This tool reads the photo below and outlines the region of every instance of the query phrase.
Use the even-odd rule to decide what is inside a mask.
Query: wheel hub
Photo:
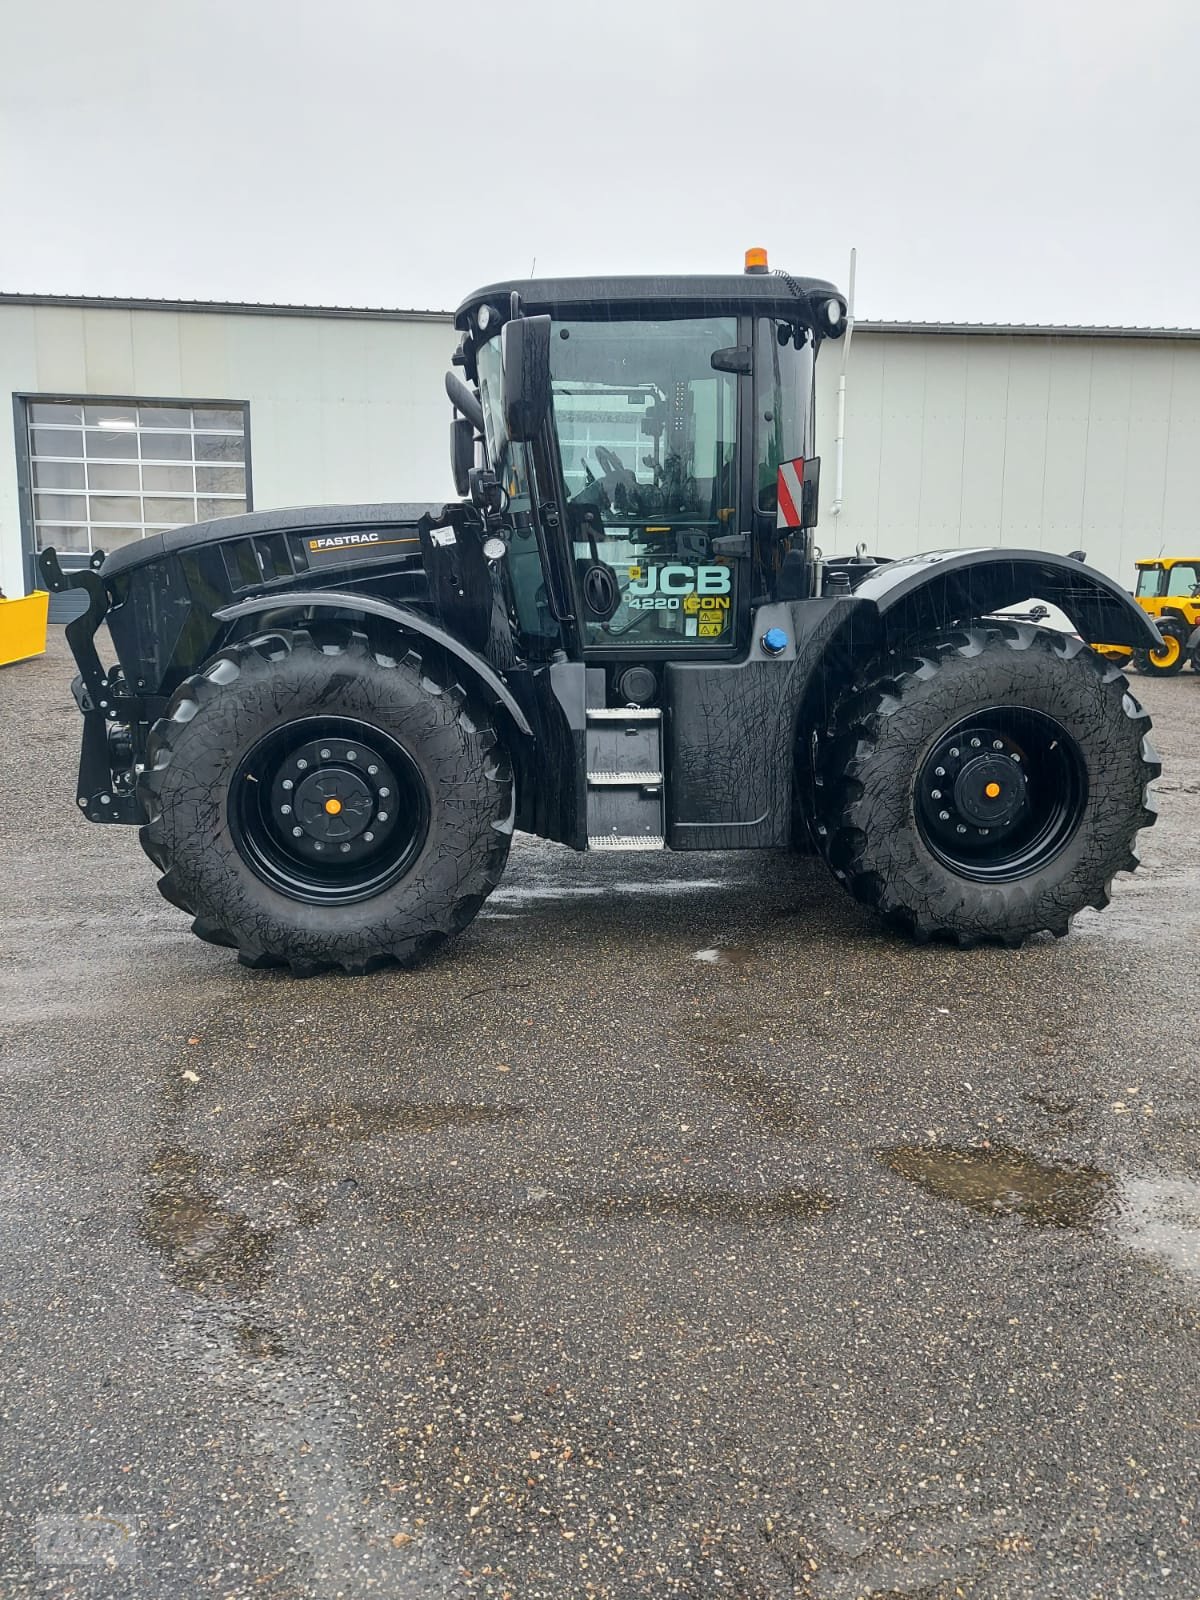
[[[1020,707],[993,707],[944,732],[919,769],[915,798],[918,825],[935,855],[959,875],[980,881],[1011,881],[1037,870],[1062,848],[1077,824],[1087,793],[1086,775],[1075,744],[1062,727],[1044,714]]]
[[[234,783],[231,820],[237,845],[258,875],[290,897],[316,903],[348,903],[371,896],[403,873],[424,841],[429,815],[428,795],[411,757],[391,736],[366,724],[343,717],[287,723],[261,741],[243,760]]]
[[[383,847],[396,824],[396,777],[384,756],[365,741],[331,738],[311,740],[293,751],[277,768],[271,794],[272,823],[286,849],[307,860],[318,860],[333,854],[356,861]]]

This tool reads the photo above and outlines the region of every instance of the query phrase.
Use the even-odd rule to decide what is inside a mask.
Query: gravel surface
[[[335,1597],[812,1596],[812,1600],[1197,1596],[1200,1586],[1196,1517],[1200,1276],[1196,982],[1200,932],[1200,677],[1139,683],[1164,759],[1159,825],[1143,837],[1143,872],[1117,883],[1112,909],[1021,951],[907,947],[859,912],[814,862],[769,855],[587,856],[520,839],[503,884],[463,940],[421,972],[297,980],[242,970],[161,899],[132,829],[87,825],[73,806],[79,729],[60,632],[45,660],[0,672],[0,1016],[0,1596],[331,1599]]]

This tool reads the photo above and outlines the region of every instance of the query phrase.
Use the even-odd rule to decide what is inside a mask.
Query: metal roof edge
[[[348,320],[403,321],[453,324],[454,311],[437,309],[337,306],[195,300],[166,298],[94,296],[0,291],[0,305],[41,306],[84,309],[293,317],[319,317]],[[856,331],[883,334],[950,336],[1137,339],[1200,341],[1200,328],[1096,325],[942,322],[859,318],[855,324]]]
[[[882,333],[946,336],[1139,339],[1172,340],[1200,340],[1200,329],[1143,326],[979,323],[952,323],[855,319],[855,331]]]
[[[378,308],[231,302],[194,300],[28,293],[0,291],[0,305],[42,306],[91,310],[109,310],[294,317],[322,317],[335,319],[446,323],[452,323],[452,312],[427,309]]]

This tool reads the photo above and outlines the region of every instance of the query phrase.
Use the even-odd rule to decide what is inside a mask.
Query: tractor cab
[[[462,337],[456,361],[477,388],[478,414],[464,385],[450,379],[451,397],[475,424],[476,469],[462,476],[475,503],[504,524],[511,590],[525,649],[532,657],[558,650],[593,661],[729,658],[745,652],[753,610],[768,600],[808,598],[814,591],[811,539],[818,505],[812,405],[815,357],[822,341],[843,333],[847,306],[831,283],[768,274],[763,251],[741,276],[545,280],[494,284],[470,296],[455,315]]]

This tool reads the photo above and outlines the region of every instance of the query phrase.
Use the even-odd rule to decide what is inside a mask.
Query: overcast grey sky
[[[894,318],[1200,324],[1200,4],[1195,0],[910,0],[689,0],[399,0],[58,0],[42,6],[0,1],[0,289],[448,308],[479,282],[538,273],[738,270],[746,245],[766,244],[773,265],[844,281],[849,248],[859,246],[859,315]]]

